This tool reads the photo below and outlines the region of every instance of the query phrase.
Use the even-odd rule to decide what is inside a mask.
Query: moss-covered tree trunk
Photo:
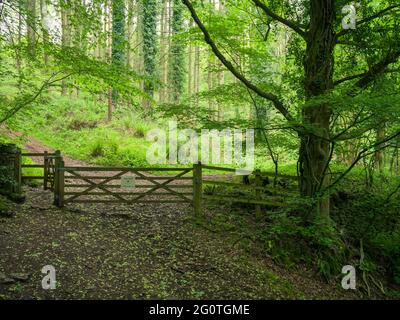
[[[333,74],[334,58],[333,54],[335,42],[334,24],[335,18],[335,0],[310,0],[310,25],[309,32],[307,36],[307,46],[304,61],[305,80],[304,85],[305,93],[308,100],[325,94],[333,88]],[[328,103],[316,103],[310,107],[306,107],[303,111],[303,123],[310,131],[301,135],[301,143],[299,155],[300,185],[301,194],[304,196],[315,197],[322,186],[329,184],[329,180],[326,174],[329,161],[330,151],[330,142],[329,144],[331,108]],[[329,196],[318,200],[317,211],[310,218],[325,221],[329,221]]]
[[[143,24],[142,28],[143,46],[144,67],[145,75],[149,78],[144,83],[144,90],[152,99],[154,95],[154,79],[156,76],[156,64],[157,42],[156,26],[157,24],[157,0],[144,0],[143,5]],[[152,103],[149,99],[145,98],[143,102],[144,111],[148,112]]]
[[[125,64],[125,45],[126,41],[125,36],[125,0],[113,0],[112,3],[112,51],[111,55],[112,61],[112,65],[116,68],[122,68]],[[112,101],[114,106],[117,104],[119,95],[117,90],[113,87],[112,94]]]
[[[174,0],[173,3],[172,28],[172,40],[170,53],[171,57],[170,61],[171,61],[169,73],[172,84],[172,102],[179,103],[183,91],[184,73],[184,47],[181,41],[176,37],[183,29],[183,11],[182,4],[180,0]]]

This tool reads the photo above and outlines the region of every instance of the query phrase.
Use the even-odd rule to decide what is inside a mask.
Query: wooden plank
[[[45,153],[22,153],[21,156],[32,157],[30,156],[37,157],[45,156]]]
[[[140,195],[144,193],[142,192],[112,192],[113,194],[122,195],[130,195],[134,196],[135,195]],[[170,192],[159,192],[155,193],[152,193],[147,196],[164,196],[166,195],[171,196],[175,196],[175,194],[171,194]],[[109,196],[110,194],[103,192],[89,192],[84,194],[88,196],[96,195],[96,196],[100,195],[104,195]],[[82,192],[76,191],[65,191],[64,194],[67,195],[82,195]],[[193,195],[193,192],[181,192],[178,194],[185,195]]]
[[[250,189],[267,189],[263,187],[257,187],[253,185],[248,185],[240,183],[223,181],[215,180],[204,180],[203,178],[203,184],[220,185],[231,187],[243,188]]]
[[[86,188],[92,186],[91,184],[65,184],[65,188]],[[176,185],[168,184],[169,188],[193,188],[193,186],[192,184],[188,185]],[[134,189],[139,188],[139,189],[144,188],[153,188],[154,186],[154,184],[150,185],[136,185]],[[108,188],[118,188],[122,189],[121,186],[122,185],[114,185],[106,184],[108,185],[104,185]]]
[[[202,165],[203,169],[213,170],[220,171],[232,172],[236,172],[237,169],[222,167],[212,166],[206,165]],[[281,174],[278,174],[279,179],[280,178],[284,178],[292,180],[298,180],[298,178],[297,176]],[[273,172],[261,172],[261,175],[270,176],[275,176],[275,173]]]
[[[41,164],[22,164],[21,167],[24,168],[44,168],[45,166]]]
[[[203,180],[203,184],[218,185],[229,186],[233,187],[242,188],[253,190],[257,190],[264,191],[274,192],[273,187],[266,187],[251,185],[253,184],[248,185],[239,183],[231,182],[220,181],[208,180]]]
[[[76,167],[71,166],[67,167],[64,167],[63,170],[68,171],[87,171],[91,172],[96,171],[121,171],[132,172],[143,171],[147,172],[152,171],[185,171],[189,172],[193,169],[191,168],[179,168],[173,167],[169,168],[163,167],[165,168],[154,168],[146,167],[148,168],[128,167],[87,167],[81,166],[83,167]]]
[[[292,180],[296,180],[297,182],[298,178],[299,177],[295,176],[282,174],[278,174],[278,178],[282,178]],[[272,177],[276,176],[275,175],[275,173],[273,172],[262,172],[262,175]]]
[[[130,202],[131,201],[126,201],[122,202],[118,200],[106,200],[102,199],[90,200],[75,199],[73,200],[65,199],[64,203],[114,203],[124,203],[128,204],[137,203],[184,203],[191,203],[191,201],[181,200],[142,200]]]
[[[232,168],[228,168],[213,166],[206,165],[202,165],[203,170],[204,169],[211,170],[221,171],[232,172],[236,172],[236,169]]]
[[[110,176],[90,176],[80,175],[80,177],[72,176],[74,175],[65,175],[65,178],[68,179],[68,178],[73,179],[81,180],[84,178],[80,178],[83,177],[86,179],[95,180],[100,180],[110,178]],[[149,176],[137,177],[136,175],[136,180],[148,180],[146,181],[154,180],[169,180],[169,179],[174,176],[156,177]],[[192,177],[180,177],[175,179],[173,180],[192,180]],[[116,180],[121,178],[119,177],[117,177],[115,178],[109,180]],[[125,171],[124,175],[126,173]]]
[[[203,194],[203,198],[208,199],[220,201],[246,203],[252,204],[267,205],[279,207],[286,207],[289,205],[288,204],[271,200],[265,200],[245,199],[241,199],[237,197],[227,196],[204,195]]]
[[[42,176],[22,176],[21,179],[24,180],[41,180],[45,178]]]

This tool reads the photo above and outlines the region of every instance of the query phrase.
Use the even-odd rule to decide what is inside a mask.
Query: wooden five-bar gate
[[[56,171],[55,182],[55,204],[60,207],[70,203],[123,203],[127,204],[144,203],[193,203],[196,207],[196,195],[197,191],[196,172],[196,166],[188,168],[141,168],[119,167],[79,167],[65,166],[62,160]],[[163,175],[161,173],[174,173],[174,175]]]

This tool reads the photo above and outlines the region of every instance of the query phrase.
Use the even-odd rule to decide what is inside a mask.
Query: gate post
[[[48,166],[49,166],[48,152],[46,151],[44,151],[44,180],[43,189],[46,190],[47,190],[48,180],[48,174],[49,170]]]
[[[15,154],[14,167],[15,187],[13,191],[19,196],[21,196],[22,190],[22,160],[21,149],[19,148],[18,147]]]
[[[60,164],[58,172],[59,180],[59,200],[58,207],[63,207],[64,205],[64,177],[65,171],[63,170],[65,166],[64,162],[61,157],[61,159]]]
[[[193,164],[193,202],[194,212],[195,216],[199,216],[202,212],[202,200],[201,202],[202,196],[202,166],[200,160],[197,164]]]
[[[54,164],[55,168],[54,181],[54,205],[59,206],[57,207],[62,207],[63,203],[63,196],[61,199],[61,186],[62,184],[62,189],[64,188],[64,172],[60,169],[63,163],[61,155],[59,150],[56,150],[55,153]],[[64,190],[62,190],[62,195],[63,195]],[[61,177],[61,173],[62,171],[62,175]]]

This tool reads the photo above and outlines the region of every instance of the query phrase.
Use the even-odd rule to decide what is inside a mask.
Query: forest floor
[[[340,288],[340,279],[334,284],[327,284],[311,270],[300,267],[295,270],[288,270],[264,254],[253,254],[236,246],[226,233],[213,231],[194,221],[191,207],[186,204],[137,204],[133,206],[94,204],[70,204],[63,208],[58,208],[52,205],[53,198],[52,193],[41,188],[25,186],[26,201],[22,204],[9,203],[14,214],[13,218],[0,218],[0,299],[237,299],[355,299],[358,295]],[[44,265],[55,266],[57,286],[55,290],[42,290],[41,280],[45,276],[41,271]],[[29,138],[25,149],[30,152],[52,151],[33,138]],[[84,165],[88,164],[64,156],[65,165]],[[205,216],[213,215],[213,209],[205,207]]]

